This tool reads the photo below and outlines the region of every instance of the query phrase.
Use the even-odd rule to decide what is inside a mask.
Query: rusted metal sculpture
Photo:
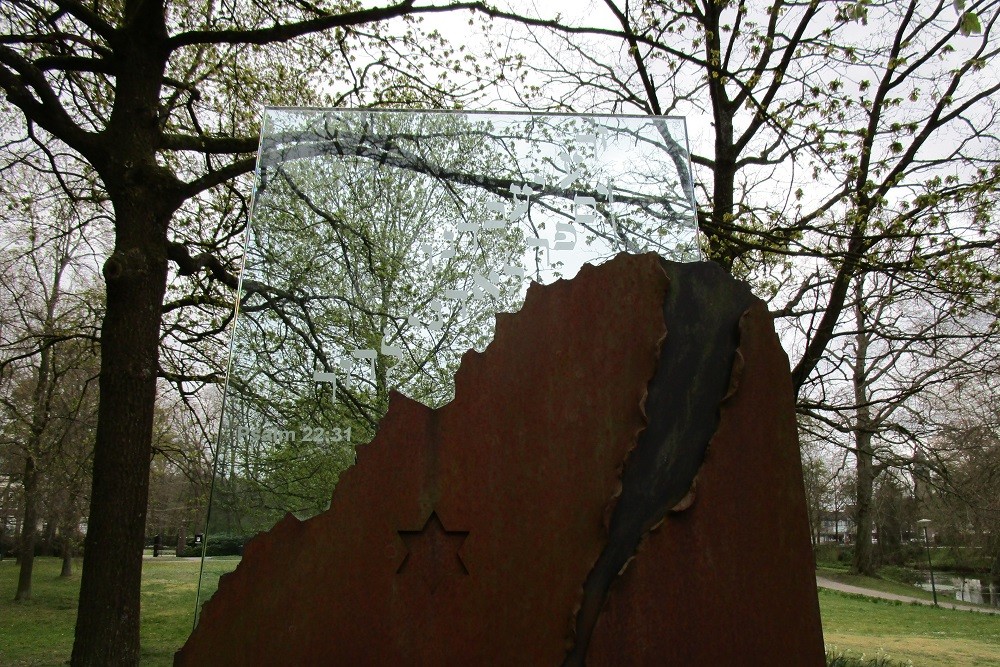
[[[248,545],[238,570],[224,578],[175,664],[511,665],[662,664],[771,664],[779,645],[783,664],[822,665],[823,651],[787,363],[763,305],[713,264],[671,264],[654,255],[621,256],[599,267],[585,267],[574,280],[532,287],[520,313],[499,315],[495,340],[484,353],[468,352],[456,377],[456,400],[436,411],[396,394],[373,442],[358,449],[358,464],[342,476],[328,511],[303,523],[290,516]]]

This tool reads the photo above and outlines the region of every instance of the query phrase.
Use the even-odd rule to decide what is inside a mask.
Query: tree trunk
[[[856,412],[854,431],[857,479],[856,484],[856,535],[852,571],[858,574],[875,575],[875,566],[871,538],[873,523],[873,490],[875,478],[872,447],[873,431],[867,379],[867,354],[869,338],[865,323],[866,315],[861,305],[862,277],[857,282],[855,310],[858,332],[855,338],[856,350],[853,378]]]
[[[57,547],[56,544],[56,523],[50,518],[48,521],[44,522],[44,537],[42,545],[46,556],[55,556]]]
[[[854,556],[851,570],[857,574],[874,575],[875,571],[871,537],[873,525],[872,508],[872,491],[874,478],[872,457],[869,449],[862,450],[862,443],[858,443],[857,462],[857,494],[856,517],[856,534]],[[866,438],[857,438],[861,440],[870,440],[870,435]]]
[[[102,328],[102,366],[99,380],[100,398],[93,468],[92,492],[72,665],[133,665],[139,662],[139,598],[148,494],[149,467],[157,369],[160,314],[166,279],[165,243],[160,239],[159,247],[150,247],[150,240],[119,231],[115,251],[103,268],[107,283],[107,309]],[[116,206],[119,230],[138,225],[122,220],[130,216]]]
[[[63,544],[62,564],[60,578],[68,578],[72,577],[73,571],[72,565],[73,555],[73,547],[68,542]]]
[[[114,55],[117,71],[114,102],[105,132],[105,141],[116,149],[98,156],[95,164],[115,210],[115,249],[103,266],[108,301],[101,334],[100,396],[94,455],[90,514],[85,544],[72,666],[138,665],[139,651],[140,590],[152,442],[161,315],[167,276],[167,230],[171,216],[181,201],[179,181],[156,161],[159,144],[159,96],[168,55],[164,0],[126,0],[123,13],[127,18],[117,33]]]
[[[65,526],[61,532],[62,560],[62,566],[60,574],[60,578],[71,578],[73,571],[72,564],[74,553],[74,527],[70,526]]]
[[[841,541],[841,538],[839,530],[839,522],[840,518],[839,514],[840,510],[839,499],[835,491],[834,500],[834,532],[835,542],[840,545]]]
[[[995,607],[1000,607],[1000,549],[994,547],[994,554],[992,558],[989,579],[990,589],[990,599],[988,603]],[[985,603],[986,595],[983,595]],[[986,588],[984,585],[984,593]]]
[[[33,393],[31,424],[27,442],[24,475],[22,480],[24,507],[19,554],[19,562],[20,568],[15,601],[30,600],[32,593],[32,578],[34,555],[36,545],[39,501],[38,497],[38,462],[35,457],[40,455],[42,444],[42,434],[48,421],[51,393],[50,379],[51,375],[52,352],[50,347],[43,347],[39,354],[36,381]],[[46,332],[51,331],[59,290],[59,272],[57,272],[51,295],[47,304],[45,327]]]
[[[33,457],[28,456],[26,460],[23,481],[24,515],[20,539],[19,554],[20,567],[15,601],[23,601],[30,600],[32,595],[32,575],[37,533],[38,512],[37,491],[38,474]]]

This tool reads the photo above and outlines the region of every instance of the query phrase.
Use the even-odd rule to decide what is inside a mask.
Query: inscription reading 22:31
[[[241,440],[245,438],[269,444],[291,444],[296,442],[322,444],[338,443],[351,441],[351,426],[330,428],[305,426],[300,429],[282,429],[274,427],[267,427],[260,429],[255,432],[240,426],[236,430],[236,439]]]

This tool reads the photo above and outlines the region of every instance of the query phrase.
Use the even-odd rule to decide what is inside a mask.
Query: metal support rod
[[[925,546],[927,553],[928,563],[932,588],[933,602],[934,606],[938,606],[935,582],[932,564],[927,528],[926,524],[923,528],[925,540]]]

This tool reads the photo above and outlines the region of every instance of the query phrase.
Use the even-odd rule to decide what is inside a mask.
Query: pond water
[[[953,599],[958,601],[989,605],[995,607],[1000,607],[1000,588],[990,583],[987,577],[980,578],[974,575],[957,575],[950,573],[934,573],[934,581],[939,597]],[[925,581],[919,582],[918,586],[927,591],[932,590],[929,574],[925,574]]]

